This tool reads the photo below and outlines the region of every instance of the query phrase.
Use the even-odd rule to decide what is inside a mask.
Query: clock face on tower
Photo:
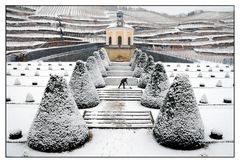
[[[118,26],[122,26],[122,22],[118,21],[117,24]]]

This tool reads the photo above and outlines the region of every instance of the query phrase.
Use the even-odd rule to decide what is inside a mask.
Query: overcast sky
[[[161,13],[166,13],[170,15],[176,15],[184,13],[185,14],[195,10],[199,10],[212,11],[233,11],[233,6],[142,6],[140,7],[144,8],[148,10],[152,10]]]

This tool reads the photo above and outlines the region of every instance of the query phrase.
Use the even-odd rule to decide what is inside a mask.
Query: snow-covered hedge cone
[[[103,64],[103,62],[98,51],[94,51],[93,56],[96,58],[97,64],[101,73],[103,77],[106,77],[107,75],[107,73],[105,68]]]
[[[145,66],[146,66],[148,57],[146,53],[143,52],[140,56],[136,65],[133,73],[133,77],[141,78],[140,77],[143,71]]]
[[[131,67],[131,71],[134,71],[136,66],[138,62],[138,60],[140,56],[142,53],[142,51],[141,50],[137,50],[136,52],[136,56],[135,54],[134,57],[132,61]]]
[[[7,71],[6,75],[9,76],[11,76],[11,74],[10,70],[7,70]]]
[[[230,76],[228,72],[225,74],[225,78],[230,78]]]
[[[27,66],[26,65],[25,70],[29,70],[29,67]]]
[[[98,66],[97,67],[97,62],[95,58],[96,57],[91,56],[87,59],[86,64],[86,66],[88,70],[89,74],[90,77],[94,84],[96,88],[100,88],[105,87],[105,82],[102,76]]]
[[[202,78],[203,76],[201,72],[198,74],[198,78]]]
[[[221,80],[218,80],[217,85],[216,83],[216,87],[222,87],[222,83]]]
[[[88,140],[89,134],[87,126],[79,112],[76,104],[69,88],[65,79],[56,75],[51,75],[46,88],[37,113],[33,121],[28,134],[27,140],[27,144],[30,148],[41,151],[48,152],[56,152],[69,151],[74,149],[84,144]]]
[[[74,69],[69,83],[70,87],[72,90],[75,101],[79,109],[83,109],[86,108],[93,107],[99,104],[100,100],[96,89],[89,75],[86,67],[84,64],[84,62],[79,60],[80,61],[77,61]]]
[[[202,143],[204,139],[204,128],[200,113],[198,108],[193,89],[191,85],[187,75],[183,74],[178,74],[175,78],[165,98],[154,126],[153,132],[156,139],[159,143],[165,146],[177,149],[193,149],[201,147]]]
[[[150,55],[147,60],[147,63],[143,70],[142,74],[141,75],[138,83],[138,87],[143,88],[145,88],[148,82],[150,81],[151,75],[154,69],[155,64],[154,61],[153,57]]]
[[[172,72],[170,75],[170,77],[174,77],[174,73]]]
[[[100,49],[99,52],[99,54],[102,60],[102,62],[104,66],[107,71],[110,70],[109,64],[103,51]]]
[[[154,70],[151,76],[151,78],[145,89],[141,98],[141,104],[144,106],[152,108],[157,108],[157,109],[161,108],[162,104],[170,84],[164,67],[162,63],[161,62],[157,62],[154,68]]]
[[[129,66],[132,66],[133,61],[135,60],[136,54],[138,50],[137,48],[135,49],[134,50],[133,55],[131,57],[129,64]]]
[[[34,75],[36,76],[40,76],[40,75],[39,71],[36,71]]]
[[[51,64],[48,68],[48,70],[53,70],[52,66]]]
[[[26,95],[26,99],[25,102],[34,102],[35,101],[31,93],[29,93]]]
[[[69,76],[68,71],[65,71],[64,74],[64,76]]]
[[[38,64],[38,66],[42,66],[42,61],[39,61]]]
[[[106,60],[108,61],[108,65],[111,65],[111,61],[110,61],[109,57],[105,48],[101,48],[100,50],[102,51],[105,56]]]
[[[209,103],[208,102],[206,94],[203,94],[199,102],[205,104]]]
[[[17,77],[14,82],[14,85],[21,85],[21,83],[19,79]]]

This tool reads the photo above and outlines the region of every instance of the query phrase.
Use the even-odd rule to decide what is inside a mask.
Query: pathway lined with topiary
[[[106,104],[108,101],[112,101],[111,104],[111,108],[105,107],[101,110],[97,111],[87,110],[84,112],[83,116],[89,128],[112,129],[143,129],[152,128],[154,121],[152,116],[151,111],[144,110],[128,109],[125,105],[125,101],[140,101],[142,94],[142,89],[137,87],[137,78],[132,77],[133,73],[130,68],[129,62],[112,62],[109,68],[109,71],[107,71],[108,77],[105,78],[106,86],[105,88],[101,88],[97,89],[100,100],[105,101]],[[128,77],[128,84],[124,90],[123,87],[117,88],[120,83],[121,79]]]

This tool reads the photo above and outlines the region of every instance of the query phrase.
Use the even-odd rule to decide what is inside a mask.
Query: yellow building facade
[[[123,13],[122,11],[118,11],[117,14],[117,22],[114,23],[106,28],[106,45],[105,47],[108,53],[109,57],[111,61],[129,61],[133,52],[134,46],[133,48],[134,42],[134,29],[130,26],[123,22]]]

